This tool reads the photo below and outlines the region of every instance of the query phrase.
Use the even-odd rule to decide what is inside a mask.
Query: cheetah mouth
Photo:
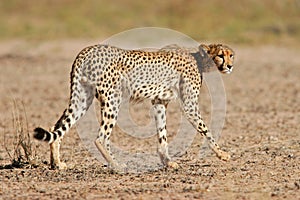
[[[232,68],[230,69],[225,69],[221,72],[225,74],[230,74],[232,72]]]
[[[219,71],[222,73],[226,74],[230,74],[232,72],[233,68],[234,67],[229,67],[225,66],[227,67],[218,67]]]

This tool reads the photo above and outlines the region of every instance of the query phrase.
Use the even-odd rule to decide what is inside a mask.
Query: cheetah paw
[[[109,168],[113,170],[114,172],[119,173],[123,173],[127,171],[127,165],[123,163],[119,164],[121,163],[114,162],[109,164]]]
[[[66,170],[67,168],[67,164],[63,162],[58,162],[60,163],[53,164],[51,165],[51,169],[53,169]]]
[[[170,161],[167,163],[167,167],[174,169],[178,169],[179,167],[179,165],[175,162]]]
[[[219,159],[223,160],[224,161],[229,161],[231,157],[230,154],[224,151],[222,151],[218,152],[218,155],[217,155]]]

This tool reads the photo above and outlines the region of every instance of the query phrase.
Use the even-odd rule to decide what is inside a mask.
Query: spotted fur
[[[220,159],[227,160],[231,157],[229,154],[221,150],[212,135],[203,121],[198,106],[198,98],[202,81],[202,74],[205,65],[210,62],[215,63],[220,71],[224,73],[230,73],[233,66],[233,57],[234,53],[229,47],[220,44],[216,45],[200,45],[197,51],[192,53],[188,51],[178,48],[164,48],[158,51],[126,50],[107,45],[96,45],[85,48],[78,54],[73,64],[71,74],[71,87],[69,105],[55,125],[48,131],[38,127],[34,131],[34,137],[39,140],[47,141],[50,145],[50,159],[52,167],[62,169],[67,166],[60,161],[59,154],[60,143],[65,133],[87,112],[95,96],[100,102],[101,108],[101,119],[98,137],[96,138],[95,143],[97,147],[104,157],[112,167],[118,167],[117,163],[110,150],[110,138],[112,130],[116,123],[119,109],[121,101],[126,91],[132,101],[141,101],[146,99],[150,99],[153,105],[159,143],[160,144],[158,152],[164,165],[176,168],[178,165],[171,161],[168,150],[166,123],[166,109],[169,101],[178,97],[180,98],[182,110],[186,117],[199,133],[207,138],[212,149]]]

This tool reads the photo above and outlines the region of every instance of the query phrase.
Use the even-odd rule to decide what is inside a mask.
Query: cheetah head
[[[229,47],[225,45],[221,44],[212,44],[208,45],[202,44],[200,46],[213,60],[217,66],[220,72],[228,74],[231,73],[233,68],[234,54],[235,54],[233,50]]]

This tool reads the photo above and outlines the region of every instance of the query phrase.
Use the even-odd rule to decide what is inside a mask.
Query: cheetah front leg
[[[184,113],[189,122],[190,122],[197,131],[199,133],[205,137],[208,140],[210,148],[216,153],[217,157],[221,159],[221,160],[228,161],[230,158],[230,154],[226,152],[221,150],[219,145],[216,142],[216,141],[206,125],[202,119],[198,106],[198,93],[195,93],[189,81],[182,81],[180,88],[181,106]]]
[[[215,152],[218,158],[222,160],[227,161],[230,159],[230,154],[226,152],[221,150],[219,145],[216,142],[216,141],[211,133],[203,121],[200,115],[201,114],[195,114],[197,115],[192,118],[188,117],[188,119],[201,135],[203,135],[208,140],[210,148]]]
[[[166,109],[168,102],[169,101],[156,100],[152,100],[153,108],[153,110],[155,117],[156,126],[159,143],[158,152],[162,162],[165,166],[170,167],[175,169],[179,168],[178,164],[175,162],[171,161],[171,159],[168,152],[167,133],[166,126]]]

